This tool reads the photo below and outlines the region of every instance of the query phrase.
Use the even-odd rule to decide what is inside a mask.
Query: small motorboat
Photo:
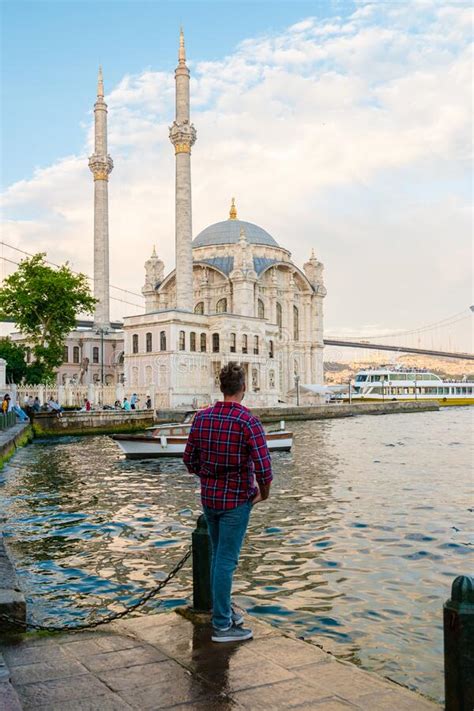
[[[133,459],[167,457],[182,457],[184,453],[195,411],[186,414],[183,423],[174,423],[159,425],[147,428],[144,434],[118,434],[112,435],[112,439],[117,442],[120,448],[128,459]],[[270,451],[290,451],[293,443],[293,433],[285,429],[285,422],[281,420],[279,429],[266,432],[267,443]]]

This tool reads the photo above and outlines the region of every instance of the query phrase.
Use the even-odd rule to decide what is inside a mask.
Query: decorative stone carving
[[[169,137],[172,144],[174,145],[176,154],[185,152],[186,153],[191,153],[191,148],[195,142],[197,137],[197,133],[194,126],[186,120],[179,122],[175,120],[169,130]]]

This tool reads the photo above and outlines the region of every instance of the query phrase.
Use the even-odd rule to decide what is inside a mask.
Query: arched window
[[[236,333],[231,333],[230,336],[230,351],[231,353],[235,353],[236,351]]]
[[[218,333],[214,333],[213,335],[212,333],[212,350],[214,353],[218,353],[220,349],[220,340],[219,335]]]
[[[295,341],[299,341],[299,311],[297,307],[293,305],[293,336]]]
[[[242,353],[247,354],[248,352],[248,338],[247,334],[243,334],[242,339]]]
[[[138,385],[139,371],[138,367],[132,367],[131,372],[131,384],[132,386],[136,386]]]
[[[138,334],[134,334],[132,337],[132,353],[138,353],[138,344],[139,346]]]
[[[69,350],[68,346],[64,346],[63,351],[63,361],[64,363],[68,363],[69,361]]]
[[[182,329],[179,333],[179,349],[180,351],[184,351],[186,346],[185,339],[185,331],[182,331]]]
[[[152,334],[151,332],[147,332],[146,335],[146,352],[148,353],[152,352],[153,348],[152,347]]]
[[[269,385],[270,389],[274,389],[275,387],[275,374],[273,370],[270,370],[269,373]]]
[[[252,369],[252,388],[254,391],[258,391],[259,389],[258,375],[258,371],[255,367],[255,369]]]
[[[270,340],[269,343],[269,358],[274,358],[274,344],[273,340]]]
[[[145,371],[145,385],[149,385],[152,384],[153,376],[152,370],[152,366],[146,366]]]
[[[195,332],[191,332],[190,335],[190,351],[195,352],[196,350],[196,334]]]
[[[197,314],[204,314],[204,303],[205,302],[201,301],[197,303],[194,308],[194,313]]]
[[[278,301],[276,304],[276,321],[280,332],[281,334],[283,321],[282,312],[282,307],[281,305]]]
[[[160,350],[162,351],[166,351],[167,346],[166,343],[166,333],[165,331],[161,331],[160,334]]]
[[[258,299],[257,306],[257,312],[258,318],[262,318],[261,319],[265,318],[265,309],[263,301],[260,299]]]
[[[200,338],[200,348],[201,352],[206,352],[207,350],[207,340],[206,333],[201,333]]]
[[[93,363],[98,364],[99,362],[99,347],[93,347],[92,358]]]
[[[258,335],[255,335],[254,338],[254,354],[259,354],[259,339]]]
[[[227,300],[226,298],[222,298],[217,302],[216,307],[216,312],[219,313],[226,313],[227,311]]]
[[[80,362],[80,351],[79,346],[74,346],[73,349],[73,363],[77,363],[76,364]]]

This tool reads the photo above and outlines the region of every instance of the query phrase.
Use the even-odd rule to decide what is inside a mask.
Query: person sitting
[[[58,418],[63,416],[62,415],[62,409],[58,402],[56,401],[51,397],[49,401],[48,402],[48,407],[50,411],[55,412]]]
[[[32,410],[35,412],[40,412],[41,408],[41,403],[38,396],[37,395],[34,399],[32,406]]]
[[[147,395],[146,402],[146,409],[152,409],[152,401],[150,395]]]
[[[10,408],[10,396],[7,392],[4,396],[2,403],[2,412],[5,416],[7,414]]]
[[[131,405],[127,398],[128,397],[124,397],[122,408],[123,410],[127,411],[131,411]]]

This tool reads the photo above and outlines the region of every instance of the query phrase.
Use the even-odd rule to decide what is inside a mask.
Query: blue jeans
[[[246,531],[252,506],[251,502],[247,502],[233,509],[227,510],[218,510],[204,507],[204,511],[207,521],[212,548],[211,585],[213,606],[212,625],[218,629],[228,629],[231,625],[231,594],[233,575],[238,563],[241,548]]]

